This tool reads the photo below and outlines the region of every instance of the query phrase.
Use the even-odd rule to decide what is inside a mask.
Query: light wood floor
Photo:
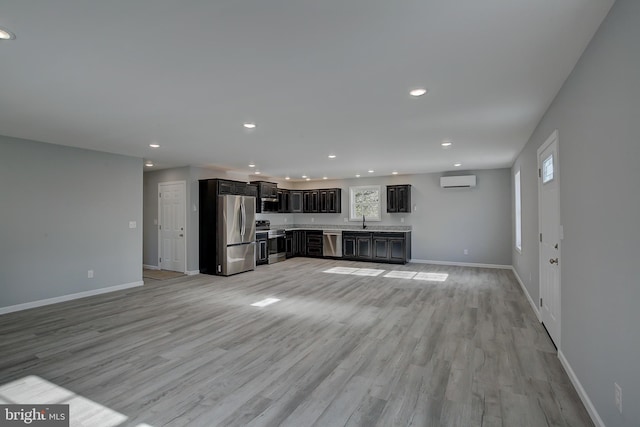
[[[412,264],[403,266],[297,258],[232,277],[192,276],[154,283],[143,287],[0,316],[0,385],[32,374],[129,417],[125,425],[184,426],[236,425],[241,426],[509,426],[588,426],[593,425],[560,364],[550,340],[532,312],[511,271]],[[444,282],[382,277],[391,270],[449,274]],[[322,272],[336,266],[385,270],[377,277]],[[282,300],[262,309],[249,305],[270,296]]]

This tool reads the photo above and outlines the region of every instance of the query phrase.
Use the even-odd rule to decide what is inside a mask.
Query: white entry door
[[[560,348],[561,293],[560,272],[560,243],[561,238],[559,184],[558,143],[558,134],[556,130],[551,136],[538,150],[538,157],[539,179],[538,184],[540,241],[539,246],[540,278],[540,301],[541,319],[556,346]]]
[[[158,188],[159,206],[159,267],[163,270],[169,270],[181,272],[185,272],[186,264],[186,228],[185,224],[186,212],[186,184],[183,180],[179,182],[174,182],[160,183]]]

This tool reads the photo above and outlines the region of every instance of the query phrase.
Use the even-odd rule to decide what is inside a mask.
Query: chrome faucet
[[[362,229],[366,229],[367,226],[365,224],[365,215],[363,215],[363,218]]]

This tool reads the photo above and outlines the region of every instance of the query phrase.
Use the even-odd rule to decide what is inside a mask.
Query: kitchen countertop
[[[272,226],[272,228],[283,228],[287,231],[302,230],[339,231],[344,232],[400,232],[407,233],[412,231],[410,226],[378,226],[367,224],[367,229],[362,229],[361,224],[360,226],[350,225],[334,225],[312,224],[295,224],[288,226]]]

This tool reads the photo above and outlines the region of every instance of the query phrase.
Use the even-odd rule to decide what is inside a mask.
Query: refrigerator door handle
[[[245,233],[246,229],[246,213],[244,201],[243,199],[241,202],[241,229],[240,233],[243,238],[244,238]]]

